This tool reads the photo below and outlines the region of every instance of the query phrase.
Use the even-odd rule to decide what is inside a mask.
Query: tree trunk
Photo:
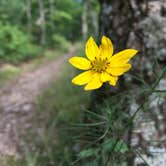
[[[91,2],[92,4],[91,0],[87,0],[88,5],[88,9],[90,17],[90,22],[92,26],[92,31],[94,34],[94,36],[98,36],[98,18],[96,13],[93,8]]]
[[[132,21],[133,16],[133,12],[130,5],[129,0],[116,0],[118,1],[110,0],[99,0],[101,8],[100,12],[100,16],[99,20],[100,24],[100,36],[105,35],[110,36],[116,45],[117,50],[118,49],[121,49],[125,47],[127,42],[127,39],[131,29],[132,29],[133,23],[132,25],[133,19]]]
[[[43,0],[38,0],[39,6],[40,17],[38,21],[41,28],[41,38],[40,39],[41,45],[45,45],[46,41],[46,35],[45,20],[45,11],[44,4]]]
[[[31,20],[32,22],[31,18],[32,14],[31,16],[31,0],[26,0],[26,11],[28,26],[28,32],[31,33],[32,29],[32,23]]]
[[[159,61],[165,61],[164,51],[160,53],[156,51],[156,47],[159,47],[158,50],[164,49],[163,45],[165,41],[164,35],[165,18],[164,18],[166,7],[165,3],[161,0],[156,0],[152,1],[148,0],[143,0],[139,1],[135,0],[116,0],[118,1],[110,0],[99,0],[100,5],[101,7],[99,19],[99,23],[100,27],[99,28],[100,36],[105,35],[110,36],[113,41],[117,50],[121,50],[127,47],[134,48],[138,49],[143,57],[144,56],[142,69],[146,68],[148,64],[144,64],[149,60],[144,57],[153,57],[157,56]],[[148,40],[150,35],[157,39],[153,39]],[[136,69],[140,68],[140,64],[138,64]],[[154,40],[154,44],[152,44],[152,40]],[[160,43],[161,40],[163,44]]]
[[[88,0],[84,0],[83,3],[82,19],[82,32],[83,40],[86,41],[87,40],[88,30],[87,14],[88,10]]]
[[[51,29],[53,33],[55,29],[55,26],[53,22],[54,8],[54,0],[49,0],[49,5],[50,7],[49,8],[50,12],[49,10],[50,14],[51,24]]]

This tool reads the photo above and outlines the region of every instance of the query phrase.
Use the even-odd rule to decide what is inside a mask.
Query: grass
[[[56,113],[56,117],[58,120],[59,121],[67,122],[72,120],[77,113],[80,109],[80,105],[87,102],[88,96],[89,93],[83,91],[83,88],[75,86],[71,82],[72,77],[75,75],[75,71],[72,67],[67,64],[66,65],[66,66],[62,69],[59,77],[58,80],[53,83],[51,87],[40,96],[39,97],[38,106],[37,104],[37,108],[42,114],[42,112],[46,113],[51,112]]]
[[[0,87],[4,85],[11,80],[17,77],[21,72],[20,68],[12,65],[7,64],[9,65],[4,65],[0,70]]]
[[[137,100],[137,96],[145,96],[144,86],[141,84],[135,87],[133,95],[133,89],[121,92],[120,90],[116,92],[116,95],[108,91],[109,97],[100,105],[95,107],[98,109],[95,113],[87,110],[85,112],[89,118],[88,120],[94,124],[85,124],[81,121],[82,117],[81,109],[86,107],[89,100],[89,92],[85,92],[82,87],[78,87],[71,84],[71,79],[75,74],[75,70],[67,62],[59,72],[59,76],[46,91],[41,94],[36,102],[36,107],[34,113],[33,125],[34,129],[28,132],[26,137],[27,145],[25,148],[25,160],[15,165],[16,166],[45,166],[49,165],[64,166],[70,166],[72,161],[77,161],[76,155],[78,156],[81,154],[80,160],[75,164],[92,165],[98,165],[94,163],[101,160],[104,165],[109,165],[110,162],[115,163],[120,161],[116,159],[116,152],[127,151],[128,142],[123,137],[131,129],[133,119],[138,112],[144,111],[147,101],[145,100],[131,117],[129,113],[131,104]],[[78,147],[77,145],[73,129],[71,124],[81,122],[80,126],[84,127],[86,136],[83,141],[95,142],[94,146],[87,146],[87,148],[79,153],[83,145],[80,140]],[[152,94],[164,74],[162,74],[153,85],[146,89]],[[128,157],[122,153],[123,157],[121,159],[123,164],[124,164]],[[78,127],[77,130],[82,136],[82,129]],[[162,72],[165,73],[166,69]],[[99,122],[100,126],[98,127]],[[73,155],[73,153],[77,154]]]
[[[38,165],[42,166],[51,165],[69,165],[71,156],[69,155],[73,155],[68,150],[72,148],[73,142],[72,133],[64,129],[72,127],[70,125],[74,123],[79,122],[81,118],[81,107],[86,107],[89,100],[89,93],[84,91],[83,92],[83,88],[72,85],[71,81],[72,77],[76,74],[75,69],[66,63],[61,70],[59,75],[55,82],[52,83],[51,87],[44,92],[40,95],[36,104],[36,110],[34,115],[33,124],[34,128],[38,129],[42,132],[37,132],[31,131],[27,135],[26,140],[32,144],[37,149],[34,151],[28,145],[26,149],[24,165],[27,166],[34,166]],[[34,138],[33,143],[32,142],[32,138]],[[27,149],[31,149],[29,152]],[[30,164],[34,162],[34,165]]]
[[[67,51],[61,50],[45,50],[41,56],[37,56],[39,57],[28,62],[23,63],[20,65],[14,66],[16,65],[8,64],[3,64],[1,68],[0,66],[0,87],[4,86],[4,85],[13,80],[17,78],[21,73],[29,71],[33,71],[34,70],[38,67],[52,60],[55,60],[61,56],[59,55],[63,55],[67,53]]]
[[[45,50],[41,56],[37,56],[39,57],[31,61],[25,65],[26,70],[33,70],[41,65],[42,65],[47,62],[54,60],[55,60],[61,56],[67,53],[69,51],[65,50],[55,50],[47,49],[49,50]]]
[[[14,160],[14,157],[10,156],[0,156],[0,166],[17,166],[17,162],[15,158]]]
[[[27,146],[24,151],[25,156],[25,160],[21,161],[9,157],[5,157],[4,161],[4,166],[38,166],[36,165],[44,166],[48,165],[52,163],[56,164],[62,161],[61,157],[66,156],[66,159],[63,161],[66,163],[68,159],[68,155],[66,150],[71,144],[71,139],[68,139],[66,132],[63,132],[64,127],[68,126],[72,123],[79,122],[81,114],[80,112],[80,108],[85,106],[89,98],[89,93],[83,92],[82,88],[72,85],[71,81],[72,77],[76,74],[75,69],[67,63],[62,67],[62,69],[59,73],[59,75],[49,88],[40,95],[37,100],[35,109],[33,122],[34,130],[29,131],[26,136]],[[0,69],[0,77],[2,85],[12,80],[17,76],[23,72],[33,70],[40,65],[57,58],[62,55],[62,51],[56,51],[48,50],[43,53],[44,55],[43,57],[34,60],[28,64],[22,66],[18,66],[7,65],[11,67],[9,67]],[[8,77],[7,77],[6,73],[10,73]],[[32,146],[36,148],[34,152]],[[38,132],[41,128],[42,133]]]

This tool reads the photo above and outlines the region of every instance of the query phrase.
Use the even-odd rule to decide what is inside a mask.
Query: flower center
[[[100,73],[106,70],[109,64],[110,64],[107,58],[104,59],[98,58],[95,57],[95,60],[91,62],[92,67],[92,71],[93,70]]]

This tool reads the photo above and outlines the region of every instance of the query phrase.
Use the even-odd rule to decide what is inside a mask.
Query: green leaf
[[[96,162],[98,161],[88,161],[90,162],[86,162],[83,166],[98,166],[100,165]]]
[[[121,140],[117,142],[115,141],[117,140],[106,139],[108,140],[105,140],[102,146],[103,148],[106,152],[110,152],[111,151],[124,153],[124,152],[128,151],[128,147],[126,143],[122,140]]]
[[[68,13],[64,11],[62,11],[58,10],[54,12],[54,20],[59,21],[63,19],[65,19],[69,21],[73,20],[72,19],[72,16]]]
[[[82,159],[82,158],[86,158],[94,156],[96,156],[97,151],[91,148],[83,150],[79,153],[79,157]]]

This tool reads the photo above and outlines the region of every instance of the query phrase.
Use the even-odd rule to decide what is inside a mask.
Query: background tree
[[[98,36],[98,20],[99,4],[96,2],[98,1],[92,0],[83,0],[82,3],[82,7],[83,5],[82,10],[82,33],[84,41],[86,41],[88,37],[89,36],[90,36],[94,35],[95,37]]]
[[[87,39],[88,31],[88,20],[87,16],[88,10],[88,0],[84,0],[83,3],[82,19],[82,33],[84,41],[88,40]]]
[[[46,12],[45,7],[43,0],[38,0],[39,6],[39,13],[40,13],[39,17],[37,21],[37,26],[38,24],[41,28],[41,36],[40,41],[41,45],[45,45],[46,41],[46,27],[45,26],[46,22],[45,18],[46,20],[45,16]]]
[[[27,38],[27,43],[29,42],[31,46],[33,45],[40,50],[41,46],[45,48],[52,47],[62,48],[64,49],[69,46],[69,42],[73,42],[82,38],[81,33],[81,23],[82,5],[82,1],[78,1],[64,0],[66,1],[54,0],[45,1],[43,0],[26,0],[22,1],[18,0],[2,0],[0,3],[0,23],[2,26],[0,36],[1,41],[6,45],[0,47],[1,60],[6,61],[14,62],[18,61],[19,62],[22,58],[22,61],[35,57],[40,52],[36,51],[32,52],[38,49],[30,49],[26,50],[20,47],[24,46],[23,45],[20,38]],[[13,26],[17,28],[21,35],[14,38],[14,33],[11,35]],[[6,40],[11,40],[11,45],[7,48],[10,42],[6,42]],[[20,52],[17,58],[15,52]],[[31,55],[28,50],[32,50]],[[18,49],[19,47],[21,51]],[[10,36],[13,35],[13,37]]]
[[[28,26],[28,30],[30,34],[32,30],[32,22],[31,18],[32,20],[31,6],[31,0],[26,0],[26,8],[27,20],[28,24],[27,22]]]

